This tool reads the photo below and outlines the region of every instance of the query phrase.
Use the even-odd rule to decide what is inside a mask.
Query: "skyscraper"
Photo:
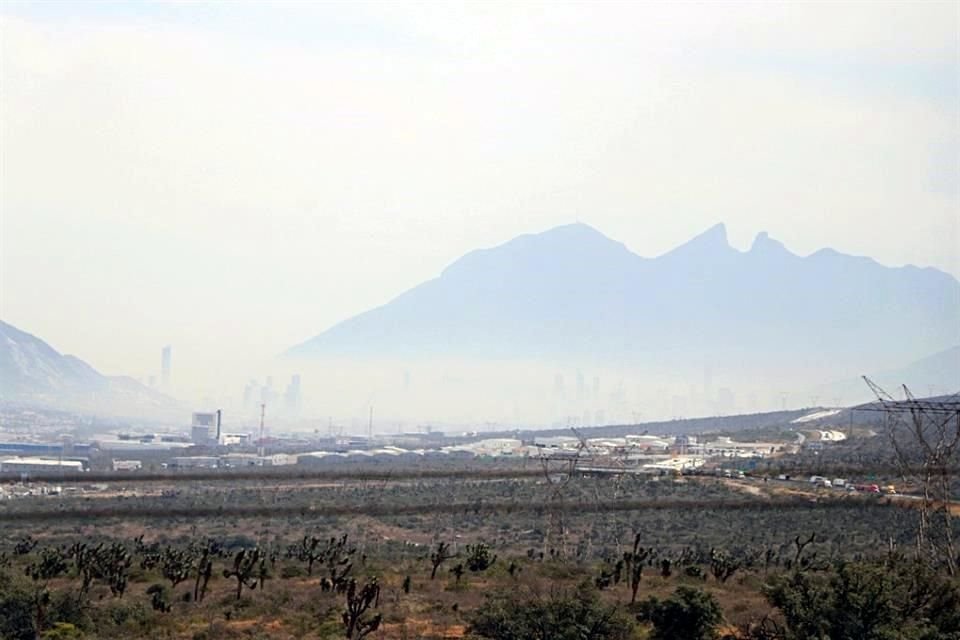
[[[162,348],[161,357],[161,383],[164,390],[168,390],[170,385],[171,373],[171,365],[172,349],[170,345],[167,345]]]
[[[301,406],[301,378],[300,374],[294,374],[289,384],[286,389],[285,398],[286,410],[290,416],[298,416]]]

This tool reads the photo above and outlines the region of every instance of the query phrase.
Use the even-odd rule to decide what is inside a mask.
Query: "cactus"
[[[251,549],[242,549],[235,555],[232,569],[223,569],[223,576],[226,578],[235,578],[237,582],[236,599],[240,600],[242,593],[243,587],[246,586],[250,589],[256,589],[258,583],[260,579],[261,560],[263,559],[263,554],[260,548],[255,548]]]
[[[351,640],[359,640],[378,629],[382,618],[382,614],[377,614],[371,618],[363,619],[364,614],[372,606],[378,606],[380,589],[377,579],[373,578],[358,590],[356,580],[352,578],[346,581],[345,591],[346,599],[346,608],[341,617],[346,628],[346,639]]]
[[[450,552],[449,544],[442,542],[439,542],[436,550],[431,553],[430,558],[432,565],[432,570],[430,579],[434,580],[437,572],[441,564],[447,560],[456,556]]]

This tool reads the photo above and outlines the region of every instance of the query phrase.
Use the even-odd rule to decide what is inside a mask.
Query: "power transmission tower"
[[[868,377],[862,378],[877,398],[876,402],[860,406],[858,410],[883,412],[886,431],[895,452],[895,460],[905,481],[919,484],[922,490],[922,499],[916,539],[917,555],[945,566],[950,575],[956,575],[958,560],[954,542],[953,517],[951,510],[951,496],[952,470],[956,466],[960,443],[960,393],[944,399],[917,399],[906,385],[902,385],[904,400],[898,401]]]

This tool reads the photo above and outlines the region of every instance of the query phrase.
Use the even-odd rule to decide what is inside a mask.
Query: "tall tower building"
[[[170,345],[162,347],[161,358],[161,383],[164,390],[168,390],[170,385],[171,375],[171,365],[172,349]]]
[[[298,416],[301,406],[301,378],[300,374],[294,374],[289,384],[286,389],[285,396],[285,402],[287,411],[290,416]]]

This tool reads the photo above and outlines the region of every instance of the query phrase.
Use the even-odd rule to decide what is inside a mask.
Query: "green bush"
[[[717,628],[722,620],[722,610],[714,597],[701,589],[681,584],[668,599],[661,601],[653,597],[642,603],[640,617],[653,623],[652,640],[710,640],[717,637]]]
[[[75,593],[71,591],[61,591],[53,594],[47,612],[46,618],[50,624],[62,623],[76,628],[82,631],[90,631],[94,629],[90,614],[90,608],[86,601],[78,600]],[[70,636],[56,636],[60,637],[72,637]]]
[[[7,640],[35,640],[36,634],[32,594],[25,583],[13,579],[5,573],[0,572],[0,638]]]
[[[480,637],[492,640],[626,640],[632,636],[634,626],[631,620],[613,607],[602,604],[590,584],[583,584],[574,592],[555,592],[546,597],[532,595],[525,598],[519,598],[517,592],[502,592],[492,596],[470,617],[470,632]]]
[[[281,570],[280,575],[282,579],[305,577],[307,574],[306,570],[298,565],[291,564],[283,566]]]
[[[768,601],[782,612],[787,627],[787,640],[889,640],[953,640],[960,639],[960,587],[957,582],[939,574],[920,562],[894,558],[884,562],[840,563],[831,573],[800,571],[772,578],[763,589]]]
[[[58,622],[50,629],[44,632],[41,636],[42,640],[69,640],[78,639],[83,637],[83,632],[75,626],[71,624],[62,622]]]

